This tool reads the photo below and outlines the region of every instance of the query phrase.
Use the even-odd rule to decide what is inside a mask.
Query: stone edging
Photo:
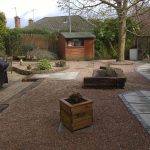
[[[64,66],[66,67],[59,67],[58,69],[54,70],[46,70],[36,71],[26,70],[20,69],[16,67],[12,67],[12,71],[14,71],[20,74],[25,75],[37,74],[46,73],[53,73],[65,70],[69,68],[69,66]]]
[[[133,65],[135,63],[133,62],[113,62],[109,65]]]

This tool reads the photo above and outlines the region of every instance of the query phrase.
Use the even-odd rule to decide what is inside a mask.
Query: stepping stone
[[[58,73],[44,74],[35,74],[30,78],[33,79],[44,79],[45,78],[59,80],[71,80],[76,79],[79,73],[77,72],[66,72],[64,73]]]

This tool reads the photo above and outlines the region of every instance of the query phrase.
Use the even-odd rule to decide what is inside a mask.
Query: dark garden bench
[[[2,60],[0,60],[0,86],[1,88],[4,83],[8,83],[7,70],[9,64],[6,62]]]

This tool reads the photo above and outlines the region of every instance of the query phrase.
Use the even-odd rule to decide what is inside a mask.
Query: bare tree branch
[[[129,0],[129,1],[131,5],[129,5],[127,9],[129,10],[131,8],[141,2],[144,3],[146,2],[143,0],[137,0],[132,3],[131,0]]]

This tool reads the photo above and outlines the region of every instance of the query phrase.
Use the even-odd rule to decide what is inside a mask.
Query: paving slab
[[[43,74],[34,74],[33,77],[32,75],[30,79],[41,79],[45,78],[59,80],[69,80],[76,79],[79,73],[77,72],[66,72],[62,73],[57,73]]]
[[[138,91],[133,91],[122,93],[124,94],[119,94],[119,96],[131,113],[135,115],[136,117],[147,131],[150,135],[150,91],[142,90],[136,90]]]
[[[150,104],[144,103],[146,104],[130,104],[132,108],[133,107],[137,113],[138,114],[142,114],[149,113],[150,115]]]
[[[145,91],[141,90],[140,92],[145,95],[145,96],[149,98],[150,96],[150,91]]]
[[[146,79],[150,80],[150,63],[146,63],[146,64],[139,66],[136,68],[136,71],[146,78]]]
[[[149,126],[150,123],[150,114],[140,114],[140,115]]]
[[[127,101],[127,102],[132,103],[142,103],[140,104],[144,103],[146,103],[144,102],[148,100],[143,96],[138,96],[138,94],[136,95],[124,95],[124,96]]]

